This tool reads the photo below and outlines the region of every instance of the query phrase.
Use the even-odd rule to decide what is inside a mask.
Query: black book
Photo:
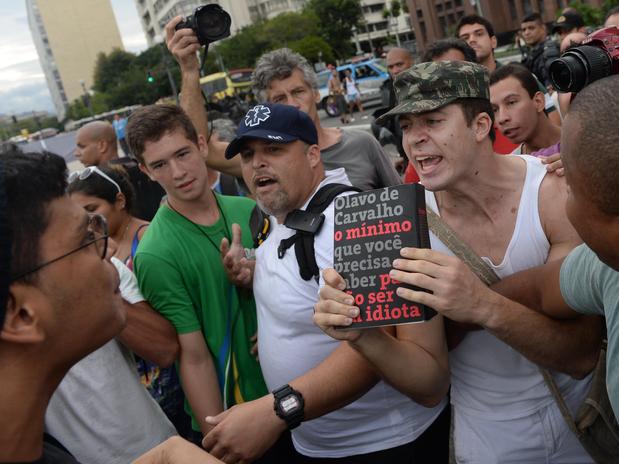
[[[334,268],[347,282],[347,292],[351,294],[360,310],[360,314],[348,328],[363,328],[422,322],[430,319],[437,313],[429,307],[400,298],[396,293],[396,287],[412,287],[393,280],[389,275],[393,260],[400,258],[400,249],[404,247],[430,248],[430,244],[426,213],[424,188],[418,184],[405,184],[335,198],[334,255]]]

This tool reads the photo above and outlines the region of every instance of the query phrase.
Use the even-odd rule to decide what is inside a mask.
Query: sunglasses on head
[[[77,180],[84,180],[91,176],[94,172],[108,181],[114,185],[118,192],[118,193],[122,193],[120,186],[115,181],[96,166],[89,166],[81,171],[77,171],[70,174],[68,180],[69,183],[73,183]]]

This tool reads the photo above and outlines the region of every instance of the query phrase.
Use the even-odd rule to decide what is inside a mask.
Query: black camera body
[[[192,29],[196,35],[200,44],[203,46],[230,36],[231,18],[229,14],[220,6],[216,4],[207,4],[197,8],[191,16],[189,16],[183,21],[176,25],[175,29],[177,30],[185,28]]]
[[[593,81],[615,74],[619,74],[619,28],[612,26],[598,30],[587,36],[581,44],[568,50],[550,64],[549,71],[550,77],[554,87],[561,92],[578,92]]]

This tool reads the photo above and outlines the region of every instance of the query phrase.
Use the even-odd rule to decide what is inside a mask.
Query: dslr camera
[[[551,62],[549,69],[550,78],[554,87],[561,92],[578,92],[593,81],[615,74],[619,74],[619,28],[612,26],[594,32],[585,38],[581,45],[568,49],[562,56]]]
[[[176,25],[175,29],[178,30],[184,28],[192,29],[198,38],[200,45],[203,46],[230,36],[231,18],[227,12],[217,4],[207,4],[197,8],[191,16],[189,16],[183,21]]]

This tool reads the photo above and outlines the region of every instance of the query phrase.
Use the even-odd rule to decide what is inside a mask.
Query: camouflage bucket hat
[[[485,67],[475,63],[460,61],[438,61],[417,64],[397,75],[393,84],[398,105],[375,121],[380,124],[384,123],[387,119],[396,115],[411,113],[416,114],[435,110],[448,104],[459,98],[478,98],[489,99],[489,76]]]

